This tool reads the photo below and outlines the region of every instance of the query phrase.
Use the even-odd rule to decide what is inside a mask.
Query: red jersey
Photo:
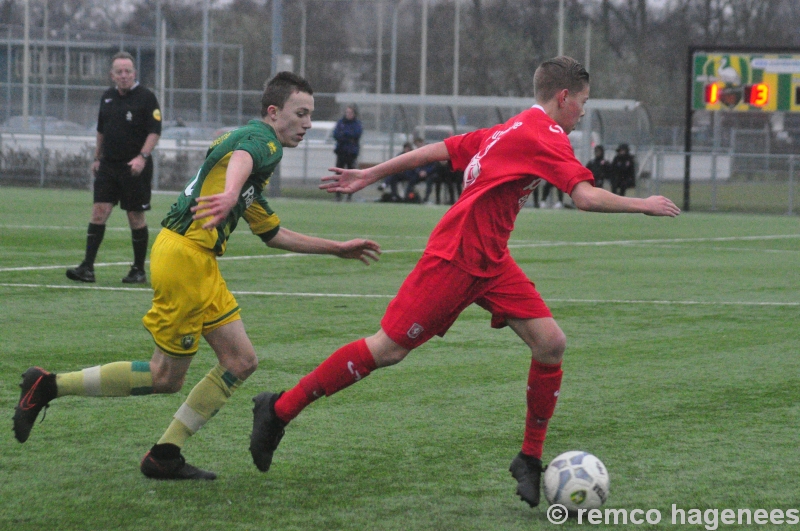
[[[567,136],[561,127],[537,105],[519,114],[503,124],[446,139],[445,144],[450,156],[452,169],[464,171],[463,193],[458,200],[446,213],[434,229],[425,252],[452,262],[474,276],[485,277],[496,276],[512,260],[507,244],[518,213],[543,178],[569,195],[577,183],[583,181],[593,182],[593,174],[577,160]]]

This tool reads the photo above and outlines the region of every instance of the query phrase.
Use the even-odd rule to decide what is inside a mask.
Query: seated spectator
[[[439,163],[438,167],[426,178],[426,192],[422,203],[429,203],[431,194],[435,189],[435,204],[442,204],[442,197],[441,192],[444,184],[446,195],[445,203],[450,205],[454,204],[460,195],[461,191],[463,176],[463,172],[455,172],[451,170],[448,163]]]
[[[382,202],[399,202],[403,200],[398,193],[398,185],[403,182],[407,182],[414,177],[414,170],[409,170],[387,176],[384,180],[378,187],[379,190],[384,192],[380,200]],[[413,145],[407,141],[403,146],[401,153],[397,155],[409,152],[413,149]]]
[[[586,166],[592,173],[594,177],[596,187],[603,188],[606,180],[610,178],[611,165],[609,161],[605,159],[604,149],[602,145],[597,145],[594,149],[594,158],[588,162]]]
[[[622,142],[617,149],[617,153],[611,163],[611,170],[612,192],[621,196],[625,196],[627,188],[635,188],[635,168],[636,164],[634,156],[630,153],[628,144]]]
[[[416,185],[421,182],[429,182],[433,183],[439,178],[438,175],[440,166],[438,162],[433,162],[433,163],[415,168],[410,173],[409,179],[407,180],[406,191],[404,199],[407,202],[420,203],[421,201],[420,195],[416,189]]]

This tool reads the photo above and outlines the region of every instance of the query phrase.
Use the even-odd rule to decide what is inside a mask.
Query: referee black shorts
[[[115,162],[101,161],[98,171],[95,175],[94,188],[94,203],[105,203],[120,204],[120,208],[127,211],[145,211],[150,210],[152,180],[153,176],[153,166],[152,159],[148,159],[146,165],[141,174],[135,176],[131,174],[130,168],[126,162]]]

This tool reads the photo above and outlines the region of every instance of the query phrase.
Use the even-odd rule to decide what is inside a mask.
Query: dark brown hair
[[[261,117],[267,116],[267,109],[271,106],[275,106],[281,110],[291,95],[297,92],[303,92],[313,96],[313,90],[309,83],[303,78],[293,73],[284,71],[277,74],[270,80],[265,85],[261,100]]]
[[[549,101],[561,90],[568,89],[570,93],[581,92],[589,83],[589,74],[581,63],[570,57],[564,56],[559,56],[544,62],[537,68],[534,74],[534,93],[537,103],[543,103]]]

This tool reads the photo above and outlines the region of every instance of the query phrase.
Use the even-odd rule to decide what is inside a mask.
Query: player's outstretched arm
[[[661,196],[650,196],[646,198],[639,198],[619,196],[601,188],[594,187],[591,183],[585,181],[577,184],[574,188],[571,195],[576,207],[582,210],[588,211],[612,213],[642,213],[647,215],[675,217],[680,214],[680,209],[668,198]]]
[[[352,170],[337,168],[328,168],[334,175],[322,177],[319,188],[330,192],[353,193],[389,175],[415,168],[435,162],[449,160],[449,154],[444,142],[436,142],[402,154],[370,168],[363,170]]]
[[[292,252],[310,254],[328,254],[348,259],[357,259],[368,265],[373,261],[378,261],[381,253],[380,246],[374,241],[363,239],[355,239],[343,242],[314,237],[295,232],[281,227],[276,235],[267,242],[268,246]]]
[[[209,196],[202,196],[197,198],[197,205],[191,208],[194,220],[210,218],[203,226],[204,229],[211,230],[223,222],[238,201],[243,186],[253,169],[253,158],[247,151],[237,150],[231,155],[226,172],[225,190],[221,193]]]

